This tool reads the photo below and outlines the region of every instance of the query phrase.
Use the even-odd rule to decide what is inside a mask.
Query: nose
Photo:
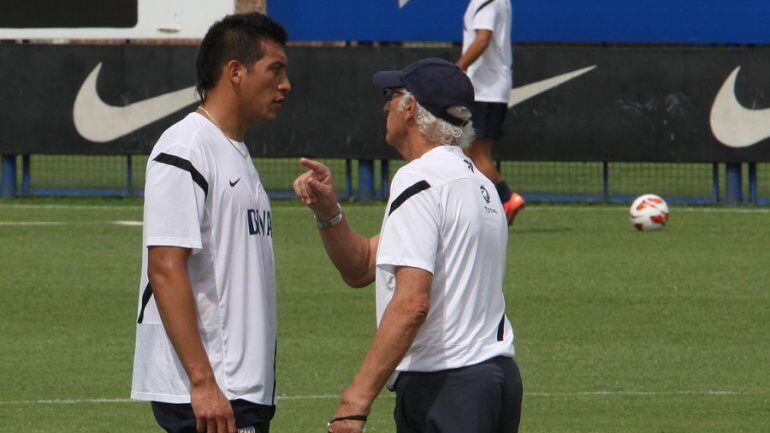
[[[386,101],[383,106],[382,110],[387,113],[390,111],[390,101]]]
[[[278,88],[281,92],[285,94],[290,92],[291,90],[291,86],[290,82],[288,78],[285,79],[285,80],[280,83]]]

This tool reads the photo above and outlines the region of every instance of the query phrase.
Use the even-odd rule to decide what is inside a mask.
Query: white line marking
[[[7,209],[50,209],[73,210],[110,210],[114,211],[127,210],[135,211],[136,210],[143,210],[143,206],[111,205],[78,205],[56,204],[3,204],[0,208],[0,210]],[[307,208],[302,206],[286,206],[279,204],[273,206],[273,210],[277,209],[286,210],[292,210],[311,211]],[[381,208],[385,209],[385,204],[383,203]]]
[[[658,392],[650,391],[585,391],[581,392],[556,392],[552,393],[542,392],[533,392],[529,393],[525,392],[527,396],[554,397],[595,396],[653,396],[676,395],[690,395],[713,396],[729,396],[752,395],[757,394],[751,392],[729,391],[662,391]]]
[[[114,221],[113,224],[127,226],[142,226],[144,222],[140,221],[129,221],[125,220],[127,221]]]
[[[129,206],[107,205],[83,205],[51,204],[43,205],[45,204],[4,204],[0,209],[4,208],[17,209],[62,209],[85,210],[142,210],[143,206]]]
[[[0,221],[0,226],[52,226],[75,225],[109,225],[132,226],[137,226],[141,227],[143,225],[141,221],[119,220],[121,221]]]
[[[755,392],[720,390],[705,390],[703,391],[589,391],[567,392],[524,392],[527,397],[578,397],[582,396],[589,397],[614,396],[664,396],[668,395],[713,396],[741,396],[767,394],[767,392]],[[59,405],[82,404],[109,404],[144,403],[141,401],[124,398],[95,398],[93,399],[53,399],[0,401],[0,406],[19,405]],[[278,401],[293,401],[339,399],[340,395],[327,394],[325,395],[312,395],[278,396]],[[380,395],[380,398],[394,398],[394,393]]]
[[[87,206],[75,205],[40,205],[18,204],[0,205],[0,211],[3,209],[61,209],[84,210],[111,210],[115,211],[126,210],[143,210],[142,206],[122,206],[100,205]],[[563,206],[531,204],[527,206],[527,211],[537,211],[542,210],[549,211],[553,210],[558,211],[614,211],[625,210],[624,205],[585,205]],[[766,207],[752,207],[748,208],[738,207],[737,208],[705,205],[701,207],[681,207],[674,205],[670,207],[675,211],[694,212],[739,213],[770,213],[770,208]],[[299,206],[274,206],[273,210],[279,209],[282,211],[295,211],[310,212],[307,208]],[[375,206],[355,206],[355,208],[366,209],[371,209]],[[384,203],[381,209],[385,209]]]
[[[0,221],[0,226],[58,226],[68,224],[72,224],[72,223],[56,221]]]
[[[548,206],[528,205],[525,211],[571,211],[588,212],[592,211],[611,212],[626,212],[627,208],[621,205],[611,206]],[[672,212],[716,213],[741,213],[745,214],[758,213],[770,213],[770,208],[739,208],[717,207],[683,207],[671,206]]]
[[[118,399],[99,398],[95,399],[54,399],[32,400],[2,401],[0,401],[0,405],[57,405],[80,404],[89,404],[112,403],[131,403],[136,401],[129,399]]]

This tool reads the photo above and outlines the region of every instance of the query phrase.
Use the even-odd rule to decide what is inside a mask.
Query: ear
[[[416,116],[417,112],[417,103],[414,97],[412,96],[409,100],[404,110],[405,118],[406,120],[410,120],[414,118]]]
[[[225,76],[229,79],[232,84],[239,85],[241,82],[244,71],[242,64],[236,60],[231,60],[224,66],[224,72]]]

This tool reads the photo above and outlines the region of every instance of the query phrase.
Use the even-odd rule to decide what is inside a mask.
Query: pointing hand
[[[335,216],[339,211],[337,205],[337,198],[334,190],[331,170],[325,165],[317,161],[305,158],[300,158],[300,164],[309,169],[296,178],[293,185],[296,196],[312,210],[318,220],[326,220]]]

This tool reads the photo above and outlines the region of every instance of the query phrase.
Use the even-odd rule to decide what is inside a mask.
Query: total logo
[[[481,194],[486,203],[490,203],[490,197],[489,193],[486,188],[482,185],[480,188]]]
[[[485,203],[484,207],[485,211],[489,214],[498,214],[497,210],[491,207],[487,206],[491,201],[491,198],[489,193],[487,189],[482,185],[481,187],[480,185],[480,192],[483,199]]]

